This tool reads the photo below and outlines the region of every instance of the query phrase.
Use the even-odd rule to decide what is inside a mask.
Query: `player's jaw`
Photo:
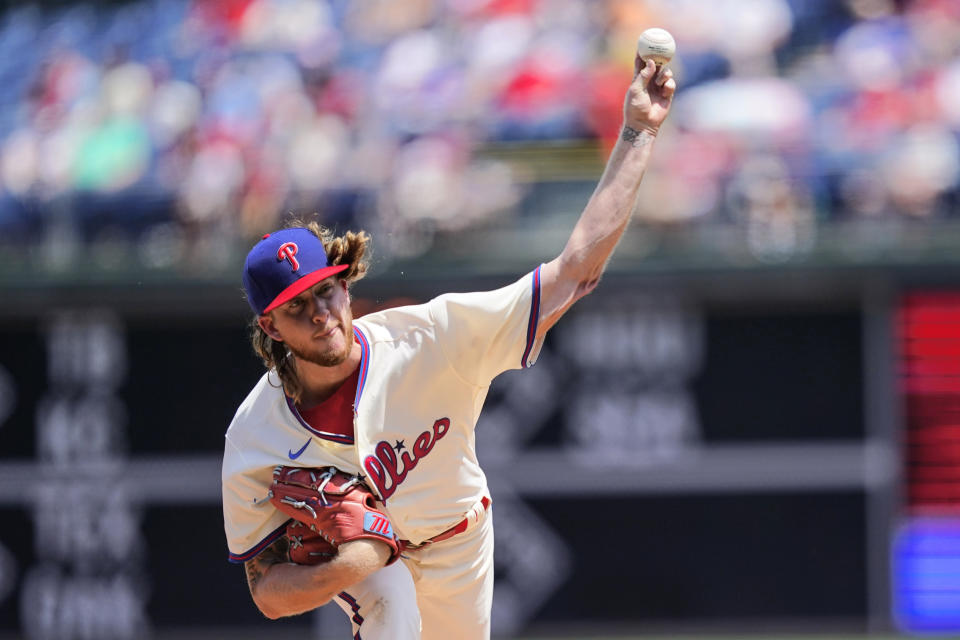
[[[341,364],[349,357],[353,344],[352,318],[348,304],[342,307],[336,305],[326,313],[314,315],[309,327],[297,327],[286,341],[291,353],[300,360],[326,367],[332,367]]]
[[[352,336],[352,324],[347,318],[346,323],[339,322],[324,327],[313,334],[308,342],[301,344],[288,340],[287,345],[289,349],[297,359],[319,365],[329,367],[336,366],[342,363],[349,357],[352,346],[352,339],[348,339],[348,335]]]

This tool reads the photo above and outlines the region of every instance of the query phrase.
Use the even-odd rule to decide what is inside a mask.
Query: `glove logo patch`
[[[364,515],[364,530],[368,532],[377,534],[392,539],[394,535],[391,524],[388,518],[381,514],[367,511]]]

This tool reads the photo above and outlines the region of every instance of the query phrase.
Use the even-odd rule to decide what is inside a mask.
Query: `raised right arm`
[[[390,549],[386,544],[366,539],[351,541],[341,545],[336,556],[329,562],[315,565],[300,565],[289,562],[286,537],[282,537],[245,564],[248,585],[255,604],[266,617],[272,619],[300,614],[326,604],[337,594],[383,567],[390,556]]]
[[[593,291],[599,281],[616,246],[624,233],[633,214],[641,181],[650,160],[654,141],[670,110],[676,86],[671,69],[664,67],[659,71],[652,60],[645,62],[637,56],[635,60],[635,77],[626,94],[621,134],[609,157],[604,173],[574,228],[561,254],[541,269],[541,307],[537,335],[541,338],[576,301]]]

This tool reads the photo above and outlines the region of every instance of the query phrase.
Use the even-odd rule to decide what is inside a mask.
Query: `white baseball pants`
[[[335,600],[350,619],[355,640],[488,640],[490,636],[493,587],[493,529],[491,508],[477,523],[466,531],[450,539],[415,550],[406,550],[402,560],[379,571],[341,593]]]

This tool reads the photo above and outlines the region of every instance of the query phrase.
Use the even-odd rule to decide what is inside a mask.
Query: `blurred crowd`
[[[435,235],[489,227],[503,228],[546,212],[528,211],[531,176],[509,153],[484,153],[491,148],[561,150],[570,144],[595,148],[597,168],[618,132],[623,94],[632,73],[636,37],[647,26],[667,27],[679,43],[673,66],[681,89],[645,184],[637,217],[652,227],[704,230],[726,225],[742,229],[760,256],[792,255],[810,246],[825,222],[858,225],[866,239],[881,243],[910,225],[955,217],[960,213],[960,2],[953,0],[406,0],[140,0],[12,5],[0,17],[0,248],[38,244],[49,266],[70,266],[80,251],[107,266],[123,263],[131,250],[145,267],[225,260],[233,243],[252,239],[294,214],[314,214],[338,229],[364,227],[376,233],[378,250],[401,257],[427,252]]]

